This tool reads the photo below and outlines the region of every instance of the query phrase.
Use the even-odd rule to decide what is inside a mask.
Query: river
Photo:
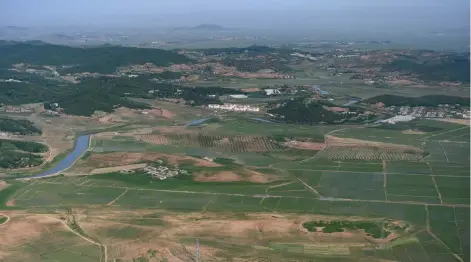
[[[82,135],[77,138],[73,151],[68,154],[65,158],[56,163],[54,167],[46,170],[39,174],[31,176],[28,176],[28,178],[36,178],[48,176],[58,174],[63,171],[71,167],[76,161],[78,159],[86,152],[89,146],[90,140],[90,135]]]
[[[199,124],[204,122],[210,119],[211,118],[202,118],[200,119],[193,120],[189,122],[184,126],[190,126]]]
[[[65,158],[61,160],[52,167],[38,174],[26,177],[31,178],[37,178],[49,176],[59,174],[72,166],[88,149],[91,135],[89,134],[87,135],[83,135],[78,137],[75,144],[73,151],[68,154]],[[212,118],[201,118],[203,119],[197,119],[189,122],[185,126],[190,126],[202,123]],[[274,123],[264,119],[258,118],[254,118],[254,120],[261,121],[269,123]]]

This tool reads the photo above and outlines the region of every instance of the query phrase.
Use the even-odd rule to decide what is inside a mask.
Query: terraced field
[[[251,136],[220,136],[204,134],[181,134],[165,135],[148,134],[139,136],[139,140],[142,141],[154,144],[161,144],[182,145],[191,147],[212,148],[233,152],[264,152],[282,150],[284,147],[279,144],[274,140],[267,137]]]
[[[328,147],[318,153],[315,158],[318,159],[346,160],[413,160],[417,161],[422,159],[424,156],[420,154],[407,153],[407,151],[392,150],[375,148],[359,148],[337,147]]]

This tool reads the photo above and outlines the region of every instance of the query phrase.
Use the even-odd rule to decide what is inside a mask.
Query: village
[[[410,115],[417,118],[423,117],[426,118],[445,118],[470,119],[470,110],[462,107],[458,105],[450,105],[446,104],[444,105],[440,105],[437,107],[431,107],[419,106],[415,107],[411,106],[393,106],[385,107],[384,109],[395,114],[403,116]]]
[[[154,165],[148,164],[143,168],[139,169],[142,171],[147,175],[148,175],[153,179],[163,180],[181,175],[189,175],[189,172],[185,170],[174,168],[170,168],[163,165],[163,161],[159,160],[156,161],[157,165]],[[132,174],[136,172],[136,169],[132,170],[122,170],[119,172],[127,174]]]
[[[186,175],[190,174],[185,170],[176,169],[172,169],[164,166],[155,166],[147,165],[143,170],[146,174],[150,175],[152,179],[166,180],[164,179],[175,177],[179,175]]]

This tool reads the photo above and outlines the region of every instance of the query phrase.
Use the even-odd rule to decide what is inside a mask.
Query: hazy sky
[[[49,25],[53,24],[66,25],[97,25],[108,26],[128,24],[132,26],[156,22],[155,26],[188,25],[202,23],[213,23],[230,26],[257,26],[258,22],[263,26],[286,24],[313,26],[317,23],[347,25],[351,22],[358,22],[362,25],[375,24],[389,24],[396,23],[403,24],[405,20],[424,24],[429,23],[436,24],[459,25],[464,26],[469,23],[469,0],[0,0],[0,25]]]

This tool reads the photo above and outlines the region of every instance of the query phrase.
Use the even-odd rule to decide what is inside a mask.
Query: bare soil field
[[[272,175],[264,174],[251,170],[244,170],[240,171],[223,171],[215,173],[202,172],[194,174],[194,180],[202,182],[238,182],[242,181],[256,183],[267,183],[278,180],[277,176]]]
[[[283,143],[283,145],[288,147],[301,149],[312,150],[316,150],[316,151],[324,149],[326,145],[323,143],[308,142],[294,141],[291,141]]]
[[[166,109],[160,108],[155,108],[148,110],[140,110],[132,109],[121,107],[111,113],[103,114],[99,114],[92,117],[93,120],[103,124],[114,123],[118,123],[135,122],[141,120],[151,120],[160,118],[167,119],[173,119],[176,115],[176,114]]]
[[[420,135],[425,134],[427,133],[422,131],[409,129],[407,130],[402,131],[403,134],[413,134]]]
[[[0,181],[0,190],[1,190],[5,188],[9,186],[8,185],[5,181],[1,180]]]
[[[16,260],[14,261],[21,261],[21,259],[30,261],[30,257],[26,253],[20,252],[16,247],[31,242],[29,241],[39,240],[42,234],[49,231],[60,231],[64,230],[62,223],[61,223],[54,219],[39,215],[27,214],[12,212],[3,212],[2,214],[11,218],[7,223],[1,225],[0,236],[0,255],[0,261],[6,261],[13,256]]]
[[[110,207],[92,207],[87,209],[75,209],[71,211],[74,215],[77,223],[86,235],[105,246],[104,251],[109,261],[116,259],[127,261],[135,261],[139,258],[144,258],[148,261],[194,261],[195,238],[200,238],[200,253],[203,261],[223,261],[226,256],[234,256],[234,252],[242,252],[238,249],[232,250],[218,244],[223,242],[247,248],[256,256],[254,245],[270,251],[269,243],[291,243],[307,247],[331,245],[344,249],[348,252],[348,246],[372,246],[372,241],[362,230],[334,233],[308,232],[303,226],[303,222],[318,220],[328,221],[336,218],[331,216],[266,213],[247,213],[243,216],[230,213],[179,213],[162,210],[122,210]],[[0,235],[0,259],[5,260],[11,256],[23,255],[23,259],[28,259],[30,254],[18,252],[15,248],[28,243],[47,233],[54,236],[54,232],[70,230],[59,218],[66,215],[59,212],[44,215],[36,215],[20,211],[3,212],[12,219],[8,223],[3,225]],[[388,238],[380,241],[386,245],[399,236],[392,233]],[[76,238],[80,243],[84,242],[82,238]],[[255,261],[247,258],[239,261]],[[59,235],[55,241],[61,241]]]
[[[460,119],[444,118],[432,118],[433,120],[447,122],[459,124],[466,125],[470,126],[471,123],[469,119]]]
[[[109,167],[93,169],[90,173],[91,174],[100,174],[109,173],[113,172],[126,171],[143,168],[147,166],[148,165],[144,163],[145,164],[122,165],[124,166]]]
[[[207,160],[186,156],[180,155],[176,155],[166,154],[151,152],[146,152],[142,153],[138,152],[113,152],[115,153],[92,154],[87,162],[89,166],[90,165],[101,168],[104,167],[113,167],[118,166],[129,165],[134,164],[141,161],[154,161],[162,159],[167,159],[168,163],[173,165],[177,165],[184,161],[189,161],[193,162],[195,166],[206,166],[211,167],[220,166],[222,165]]]
[[[410,80],[404,79],[397,79],[399,80],[388,81],[388,84],[395,85],[411,85],[416,83]]]
[[[245,89],[241,89],[241,91],[246,92],[257,92],[262,90],[259,88],[243,88]]]

